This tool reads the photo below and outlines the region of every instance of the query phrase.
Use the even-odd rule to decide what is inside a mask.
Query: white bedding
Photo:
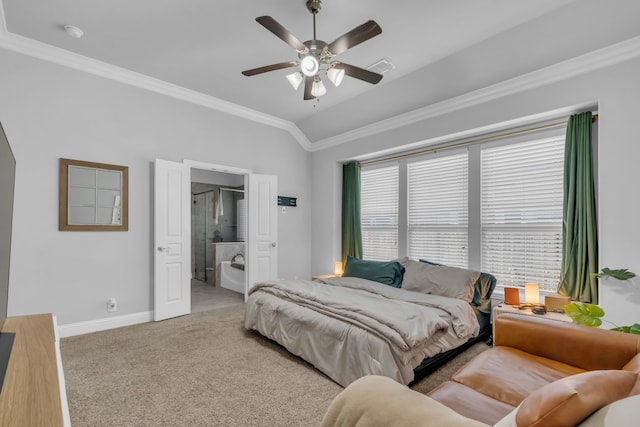
[[[413,380],[413,369],[426,358],[458,346],[479,333],[479,326],[476,316],[469,303],[462,300],[404,290],[363,279],[349,277],[327,279],[324,283],[295,279],[288,279],[259,283],[250,290],[245,313],[245,328],[255,330],[284,346],[292,353],[303,358],[341,385],[346,386],[361,376],[372,374],[387,376],[406,385]]]

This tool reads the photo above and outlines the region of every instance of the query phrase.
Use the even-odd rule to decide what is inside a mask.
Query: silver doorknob
[[[161,252],[163,251],[167,251],[169,248],[166,246],[159,246],[158,245],[157,250]]]
[[[275,242],[271,242],[271,247],[276,247],[276,243]]]

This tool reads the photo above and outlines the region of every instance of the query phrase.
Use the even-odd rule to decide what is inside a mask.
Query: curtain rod
[[[227,191],[243,193],[246,191],[244,190],[236,189],[223,187],[219,187],[219,190],[222,191]],[[217,190],[213,189],[211,190],[207,190],[202,192],[196,193],[192,193],[192,195],[199,195],[209,193]]]
[[[428,148],[423,149],[371,160],[359,162],[362,165],[370,165],[394,160],[398,160],[419,155],[436,152],[441,150],[462,147],[478,143],[488,142],[508,137],[516,136],[566,125],[568,120],[557,122],[514,131],[500,133],[478,138],[456,142],[448,143]],[[592,123],[598,121],[598,114],[594,114],[592,117]]]
[[[245,191],[246,190],[234,189],[232,188],[220,187],[221,192],[222,191],[226,191],[235,192],[244,193]]]

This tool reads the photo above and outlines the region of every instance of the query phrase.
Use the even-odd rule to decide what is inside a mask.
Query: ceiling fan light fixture
[[[375,21],[370,20],[356,27],[329,43],[317,38],[316,33],[316,16],[322,6],[322,0],[306,0],[307,9],[313,16],[313,38],[303,43],[273,18],[269,16],[260,16],[256,18],[257,22],[296,51],[299,61],[287,61],[242,71],[243,76],[251,76],[272,71],[294,67],[299,67],[296,72],[286,76],[291,85],[295,90],[305,81],[303,100],[315,99],[326,94],[326,88],[322,80],[326,76],[336,87],[340,85],[345,75],[372,84],[376,84],[383,78],[382,74],[338,61],[331,62],[335,56],[340,54],[382,33],[380,26]]]
[[[300,64],[301,68],[301,72],[307,77],[311,77],[316,75],[319,69],[319,64],[318,60],[314,56],[308,55],[302,59]]]
[[[294,89],[294,90],[298,91],[297,90],[304,79],[302,73],[298,71],[298,72],[293,73],[286,76],[287,79]]]
[[[340,85],[344,77],[345,73],[343,69],[338,69],[334,67],[327,69],[327,76],[330,81],[337,87]]]
[[[318,78],[316,78],[313,83],[312,86],[311,91],[311,95],[317,98],[322,96],[326,94],[327,90],[322,81]]]

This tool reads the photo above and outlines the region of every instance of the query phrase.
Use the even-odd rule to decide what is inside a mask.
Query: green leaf
[[[623,326],[610,329],[613,331],[619,331],[621,332],[633,334],[640,335],[640,324],[636,323],[632,325],[628,326]]]
[[[604,316],[604,312],[603,309],[596,305],[585,303],[581,303],[572,303],[566,306],[565,310],[567,315],[572,318],[573,322],[586,326],[593,327],[598,327],[602,324],[602,320],[600,318]]]
[[[623,326],[619,327],[611,328],[611,331],[617,331],[625,333],[631,333],[630,331],[630,327],[628,326]]]
[[[604,267],[600,273],[595,273],[591,275],[596,278],[605,277],[612,277],[622,281],[630,279],[636,276],[636,274],[632,272],[628,271],[628,269],[616,269],[614,270]]]

